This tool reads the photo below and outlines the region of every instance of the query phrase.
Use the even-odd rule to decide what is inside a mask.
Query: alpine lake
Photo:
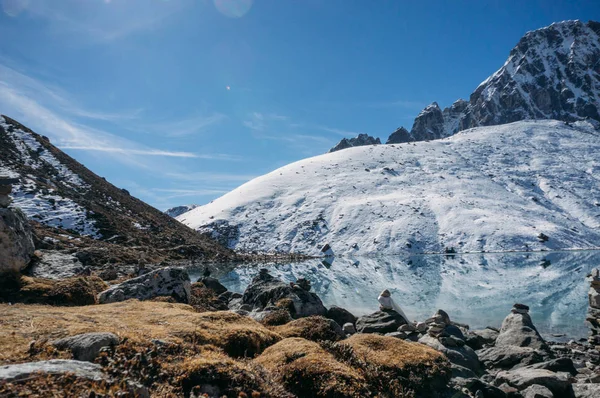
[[[588,331],[585,320],[588,303],[589,282],[585,278],[593,268],[600,266],[600,251],[565,251],[561,252],[530,252],[364,257],[332,257],[291,263],[243,265],[235,267],[220,267],[223,271],[215,275],[230,291],[242,293],[260,268],[267,268],[271,274],[286,282],[293,282],[302,277],[309,279],[313,288],[326,306],[338,305],[358,316],[379,310],[377,298],[382,290],[389,289],[394,300],[400,305],[411,320],[424,320],[440,309],[445,310],[454,321],[467,324],[473,329],[489,326],[499,328],[514,303],[528,304],[534,324],[543,336],[554,341],[585,338]],[[191,268],[189,272],[192,282],[201,277],[202,269]]]

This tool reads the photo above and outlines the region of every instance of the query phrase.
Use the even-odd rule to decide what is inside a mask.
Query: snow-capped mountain
[[[352,147],[370,145],[381,144],[380,138],[375,138],[366,134],[359,134],[358,136],[350,139],[344,138],[337,144],[329,150],[330,153],[333,152]]]
[[[572,121],[590,119],[600,123],[600,23],[592,21],[585,23],[578,21],[563,21],[534,31],[528,32],[511,51],[505,64],[477,87],[470,97],[469,101],[459,100],[442,111],[435,102],[425,108],[417,117],[409,134],[388,139],[388,144],[442,138],[471,127],[497,125],[521,120],[550,119]]]
[[[195,204],[191,204],[189,205],[184,205],[173,207],[169,209],[168,209],[164,212],[171,217],[175,218],[199,206],[199,205]]]
[[[40,228],[58,228],[57,232],[72,237],[86,237],[144,250],[162,250],[166,253],[176,247],[175,253],[184,253],[188,250],[206,255],[229,255],[230,251],[190,229],[163,213],[129,194],[126,190],[117,188],[92,172],[50,143],[48,138],[35,133],[16,121],[5,116],[0,116],[0,176],[19,179],[19,183],[13,185],[13,202],[11,206],[21,208],[28,218],[39,223]],[[48,238],[51,243],[54,238]]]
[[[291,252],[318,255],[323,245],[329,244],[335,254],[382,254],[456,251],[460,252],[561,249],[600,247],[600,133],[587,122],[577,122],[571,126],[559,121],[523,121],[504,125],[469,129],[445,139],[426,142],[355,147],[295,162],[253,180],[212,202],[179,216],[179,221],[239,251]]]

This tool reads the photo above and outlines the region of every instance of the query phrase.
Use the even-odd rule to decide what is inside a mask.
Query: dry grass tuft
[[[0,275],[0,302],[14,302],[47,304],[61,306],[76,306],[96,304],[96,295],[100,292],[107,289],[108,285],[98,277],[93,276],[79,277],[75,277],[59,280],[27,277],[19,274],[11,273]]]
[[[9,383],[0,383],[0,396],[6,398],[29,397],[110,397],[136,398],[134,393],[128,389],[124,382],[117,382],[113,383],[92,381],[84,378],[78,378],[72,375],[40,375],[29,377],[26,381],[17,381]]]
[[[283,384],[285,388],[300,397],[354,397],[369,396],[366,381],[360,372],[338,361],[329,353],[322,348],[316,343],[299,338],[287,338],[265,350],[254,362],[262,366],[275,376],[275,380]]]
[[[450,364],[442,354],[422,344],[410,342],[395,338],[369,334],[357,334],[339,343],[329,344],[326,348],[339,360],[361,369],[369,382],[371,390],[380,392],[385,396],[400,396],[404,397],[421,396],[430,396],[433,392],[443,388],[446,384],[450,377]]]
[[[281,339],[279,335],[271,331],[252,319],[228,312],[197,313],[189,305],[145,301],[129,300],[124,302],[101,305],[78,307],[55,307],[39,305],[12,305],[0,304],[0,364],[29,360],[28,348],[31,341],[46,339],[51,340],[81,333],[106,331],[134,341],[148,341],[152,339],[161,339],[169,342],[202,345],[210,344],[222,348],[230,355],[238,357],[246,355],[253,356]]]
[[[278,326],[286,324],[292,321],[292,317],[288,311],[284,309],[277,309],[267,314],[260,322],[266,326]]]
[[[180,364],[171,367],[166,370],[175,374],[176,384],[182,388],[183,394],[187,396],[193,391],[198,395],[205,393],[217,396],[237,397],[242,396],[277,397],[290,397],[283,387],[277,383],[260,367],[250,362],[236,361],[217,351],[207,351],[201,355],[187,360]]]
[[[325,340],[330,341],[338,341],[344,337],[341,333],[341,328],[333,321],[321,316],[310,316],[312,317],[301,318],[280,326],[274,327],[273,330],[285,338],[290,337],[301,337],[308,340],[317,341]]]

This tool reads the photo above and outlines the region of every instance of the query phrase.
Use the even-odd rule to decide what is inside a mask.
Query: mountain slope
[[[511,51],[504,65],[476,88],[468,102],[460,100],[442,111],[435,102],[427,107],[418,115],[408,136],[388,140],[388,144],[442,138],[471,127],[497,125],[521,120],[550,119],[569,121],[591,119],[600,123],[600,23],[592,21],[585,23],[578,21],[563,21],[534,31],[528,32]]]
[[[51,144],[48,139],[33,132],[19,123],[5,116],[0,116],[0,175],[20,178],[20,183],[13,186],[14,207],[20,207],[29,218],[38,223],[38,230],[47,228],[40,238],[48,237],[45,242],[55,242],[55,238],[50,238],[50,228],[59,228],[59,233],[76,236],[78,242],[87,242],[92,246],[96,240],[104,251],[116,251],[121,247],[134,248],[129,251],[131,261],[137,261],[136,250],[148,253],[150,258],[160,259],[178,257],[193,253],[206,259],[218,257],[233,257],[232,253],[208,238],[199,236],[196,232],[129,194],[126,190],[117,188],[92,172]],[[163,255],[155,254],[159,252],[168,253]]]
[[[214,201],[184,214],[177,219],[237,250],[293,252],[317,255],[324,244],[330,244],[335,254],[377,254],[439,252],[452,248],[459,252],[583,248],[600,247],[600,134],[584,121],[572,126],[556,121],[527,121],[498,126],[471,129],[446,139],[427,142],[356,147],[295,162],[251,181]]]

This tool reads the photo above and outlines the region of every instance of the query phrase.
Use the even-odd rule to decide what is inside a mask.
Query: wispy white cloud
[[[161,134],[162,136],[174,137],[183,137],[197,134],[208,129],[209,127],[217,125],[228,118],[226,115],[219,113],[213,113],[209,115],[196,115],[181,119],[165,122],[154,122],[150,125],[142,126],[138,129]]]
[[[56,145],[64,149],[81,150],[108,153],[116,160],[126,163],[146,168],[155,168],[157,165],[150,161],[144,161],[145,157],[168,157],[206,159],[225,161],[237,161],[241,158],[232,155],[215,153],[201,154],[184,151],[176,151],[160,148],[152,148],[93,127],[74,121],[71,117],[75,115],[104,120],[125,117],[121,114],[97,113],[73,105],[64,94],[57,90],[52,89],[40,82],[15,70],[0,64],[0,112],[19,120],[41,133],[50,137],[54,140]],[[57,109],[51,109],[50,105],[54,105]]]
[[[351,136],[352,137],[353,137],[363,133],[359,132],[342,129],[335,128],[324,126],[315,126],[320,130],[328,132],[333,133],[340,136],[346,137],[346,138]]]
[[[202,183],[206,182],[217,183],[228,183],[245,182],[257,177],[253,174],[236,173],[216,172],[168,172],[164,174],[171,178],[182,181],[190,181]]]
[[[193,3],[193,0],[176,0],[149,2],[145,0],[107,1],[100,0],[83,2],[78,0],[48,1],[8,0],[2,2],[21,3],[18,13],[14,12],[10,14],[5,10],[8,15],[16,17],[25,13],[29,16],[45,20],[53,33],[67,36],[72,41],[94,43],[111,42],[129,36],[138,32],[145,32],[154,30],[160,27],[173,15],[180,12]]]

